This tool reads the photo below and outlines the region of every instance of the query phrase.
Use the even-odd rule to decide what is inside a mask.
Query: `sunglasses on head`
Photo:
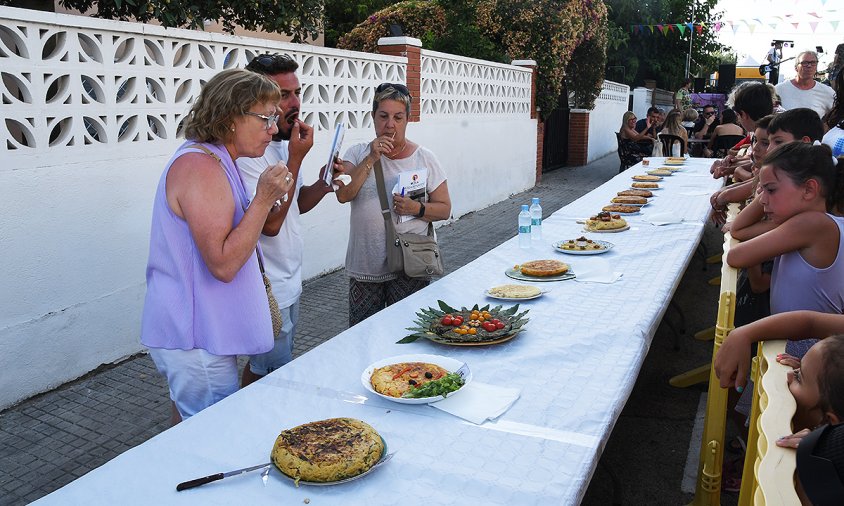
[[[375,92],[380,93],[389,88],[393,88],[401,94],[413,98],[409,90],[405,85],[397,83],[382,83],[376,87]]]
[[[265,54],[254,57],[247,65],[246,70],[266,70],[271,68],[280,62],[286,62],[293,61],[290,56],[282,54]]]

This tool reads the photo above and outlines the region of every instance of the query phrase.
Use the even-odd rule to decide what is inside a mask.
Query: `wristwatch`
[[[424,203],[420,202],[420,209],[418,213],[416,215],[417,218],[421,218],[424,216],[425,212],[425,207]]]

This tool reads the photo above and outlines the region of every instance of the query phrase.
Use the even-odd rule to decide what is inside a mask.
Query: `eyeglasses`
[[[797,64],[803,67],[808,67],[817,66],[818,62],[819,61],[802,61]]]
[[[269,116],[249,111],[247,111],[242,114],[253,116],[260,118],[266,122],[265,126],[266,130],[270,130],[273,126],[277,125],[280,115],[276,114]]]
[[[382,83],[376,87],[375,92],[380,93],[389,88],[393,88],[401,94],[413,98],[409,90],[405,85],[397,83]]]
[[[252,71],[265,72],[272,68],[280,63],[294,62],[294,60],[289,56],[285,54],[265,54],[254,57],[245,68]]]

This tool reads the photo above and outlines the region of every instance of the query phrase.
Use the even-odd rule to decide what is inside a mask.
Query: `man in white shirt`
[[[279,161],[285,162],[296,182],[283,202],[271,212],[265,225],[260,240],[266,274],[269,278],[283,318],[282,330],[275,338],[274,350],[263,354],[250,356],[250,360],[243,372],[241,386],[244,387],[292,360],[293,342],[299,312],[299,298],[302,292],[301,271],[303,252],[303,242],[301,234],[300,214],[306,213],[316,206],[327,193],[334,190],[320,178],[310,186],[304,186],[300,169],[303,159],[313,145],[313,129],[299,119],[301,86],[295,72],[299,65],[287,55],[265,55],[256,56],[247,66],[247,70],[265,75],[277,83],[281,91],[279,106],[278,132],[261,158],[241,158],[236,160],[248,192],[254,191],[259,175],[268,167]]]
[[[766,56],[766,61],[770,64],[769,77],[769,82],[774,85],[778,84],[779,76],[779,64],[782,59],[782,41],[776,41],[772,46]]]
[[[831,110],[836,93],[828,86],[814,80],[818,63],[818,55],[813,51],[804,51],[799,54],[795,66],[797,73],[796,77],[777,85],[776,90],[781,100],[781,104],[786,110],[803,107],[813,109],[822,118]]]

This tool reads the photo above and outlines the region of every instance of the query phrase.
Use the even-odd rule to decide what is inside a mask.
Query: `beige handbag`
[[[392,217],[387,201],[382,167],[380,161],[374,164],[377,189],[385,223],[387,259],[390,272],[398,273],[402,272],[412,278],[423,278],[442,275],[444,271],[443,263],[433,228],[433,224],[429,222],[426,235],[410,233],[397,233],[392,221]]]
[[[282,316],[276,299],[272,291],[271,283],[265,272],[262,255],[257,243],[256,245],[256,253],[260,270],[265,287],[273,329],[273,337],[278,336],[281,331],[283,322]],[[199,149],[215,159],[222,166],[221,158],[200,144],[195,144],[187,147]],[[242,210],[246,213],[246,206],[241,201]]]

